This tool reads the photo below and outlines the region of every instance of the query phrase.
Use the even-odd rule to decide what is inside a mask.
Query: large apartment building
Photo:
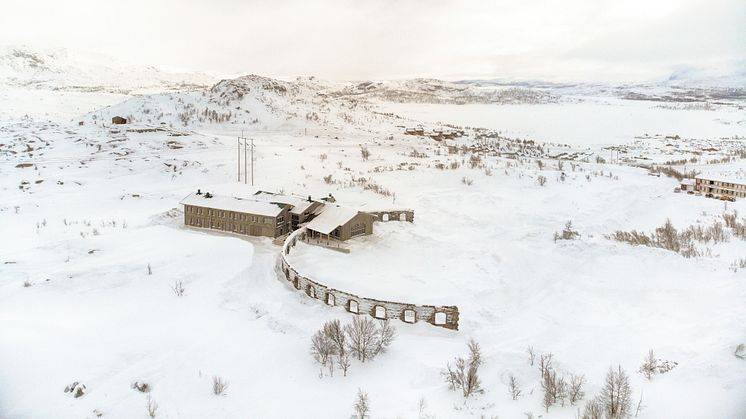
[[[374,215],[331,203],[329,197],[318,201],[311,198],[260,191],[245,197],[218,195],[198,190],[184,198],[180,203],[184,206],[184,223],[188,226],[204,228],[254,236],[262,236],[278,238],[306,224],[312,236],[331,238],[343,241],[361,235],[372,234]]]
[[[180,202],[184,205],[184,219],[185,225],[255,236],[278,237],[290,232],[290,212],[291,206],[283,203],[227,196],[217,196],[207,192],[203,193],[199,190],[189,195]]]
[[[703,193],[738,198],[746,197],[746,180],[727,179],[711,176],[697,176],[695,179],[695,190]]]

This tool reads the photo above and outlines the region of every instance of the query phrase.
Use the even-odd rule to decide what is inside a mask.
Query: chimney
[[[196,194],[199,195],[201,195],[201,191],[202,190],[198,189]]]
[[[312,198],[310,194],[308,197],[308,202],[312,202]]]

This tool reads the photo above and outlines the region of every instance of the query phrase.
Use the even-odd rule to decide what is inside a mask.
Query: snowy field
[[[461,105],[441,104],[412,104],[384,103],[378,104],[382,112],[391,112],[415,120],[430,122],[444,122],[466,126],[484,127],[497,130],[506,135],[546,142],[558,142],[582,147],[626,143],[636,136],[657,134],[693,138],[716,138],[735,135],[746,136],[746,111],[732,106],[718,106],[711,110],[668,109],[659,107],[665,103],[645,101],[631,101],[608,97],[578,97],[579,102],[535,105],[508,105],[474,104]],[[676,104],[683,108],[687,105]]]
[[[732,355],[737,344],[746,342],[746,270],[732,271],[731,263],[746,253],[746,242],[734,237],[726,243],[710,244],[712,255],[687,259],[671,251],[616,242],[605,237],[617,230],[651,231],[669,219],[678,227],[710,223],[726,210],[746,214],[746,200],[730,203],[672,192],[676,179],[650,176],[642,169],[592,161],[568,163],[559,171],[556,161],[483,156],[479,168],[468,168],[469,155],[453,153],[432,140],[403,135],[386,123],[371,128],[371,133],[315,125],[307,136],[300,126],[282,131],[251,131],[251,126],[207,124],[166,132],[132,132],[91,124],[47,123],[45,113],[17,124],[0,112],[0,191],[0,229],[5,237],[0,246],[0,418],[146,418],[146,396],[129,387],[135,381],[148,382],[163,418],[347,418],[359,388],[369,393],[372,418],[523,418],[527,416],[569,419],[600,390],[608,367],[620,365],[630,375],[635,405],[642,398],[641,418],[746,418],[746,362]],[[256,142],[256,184],[263,189],[321,196],[332,193],[340,203],[361,209],[412,208],[416,222],[377,224],[373,236],[352,240],[349,255],[301,244],[291,256],[301,272],[328,279],[326,283],[365,296],[460,307],[460,331],[394,322],[398,336],[387,353],[368,363],[353,362],[347,377],[322,375],[309,353],[311,335],[328,319],[352,320],[350,314],[309,299],[277,277],[278,247],[269,240],[184,228],[178,201],[190,192],[219,184],[239,192],[247,188],[236,182],[236,136],[243,127]],[[477,125],[543,140],[585,145],[626,143],[646,132],[710,138],[744,135],[743,114],[729,110],[691,111],[656,109],[647,103],[618,101],[613,103],[497,106],[385,105],[387,110],[425,121]],[[554,355],[557,371],[586,375],[586,397],[575,406],[554,406],[544,411],[539,369],[528,364],[527,347]],[[447,362],[465,354],[470,337],[480,342],[485,357],[481,375],[484,393],[467,400],[450,390],[440,375]],[[637,371],[649,349],[678,366],[648,381]],[[66,118],[99,99],[81,98],[49,109]],[[581,236],[575,240],[552,240],[570,219]],[[75,380],[87,385],[87,395],[76,399],[62,390]],[[517,377],[524,395],[513,401],[507,388],[509,375]],[[225,396],[211,393],[213,375],[230,382]],[[364,177],[392,194],[376,193],[351,179]],[[186,289],[180,298],[171,290],[178,280]],[[361,160],[361,143],[372,152],[368,161]],[[742,165],[736,161],[719,169],[737,171]],[[458,168],[440,170],[436,165],[456,163]],[[30,139],[35,150],[23,151]]]

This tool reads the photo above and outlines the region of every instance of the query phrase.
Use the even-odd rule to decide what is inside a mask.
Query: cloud
[[[746,59],[746,3],[739,0],[630,0],[623,2],[608,0],[523,1],[391,0],[248,1],[236,0],[197,1],[193,0],[132,0],[125,3],[108,3],[92,0],[69,0],[64,3],[36,0],[3,0],[0,6],[0,36],[5,42],[89,50],[113,54],[132,62],[220,73],[255,73],[279,76],[312,74],[331,79],[393,78],[419,76],[456,78],[469,77],[503,77],[569,79],[587,78],[640,79],[660,77],[682,65],[725,68]]]

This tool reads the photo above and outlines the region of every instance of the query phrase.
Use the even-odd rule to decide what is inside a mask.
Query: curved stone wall
[[[288,262],[287,257],[298,240],[302,240],[306,237],[307,231],[304,227],[289,235],[283,244],[281,258],[281,267],[284,277],[295,289],[304,293],[309,297],[331,306],[342,307],[349,312],[356,314],[367,314],[379,319],[396,319],[408,323],[424,321],[437,326],[455,330],[458,330],[459,312],[457,306],[441,306],[419,305],[380,300],[358,296],[354,294],[328,287],[321,283],[299,274],[297,270]],[[405,213],[405,211],[393,211],[399,213]]]
[[[370,211],[365,211],[368,213],[376,217],[376,221],[382,222],[395,221],[401,221],[414,222],[414,210],[409,210],[401,209],[399,210],[392,210]]]

